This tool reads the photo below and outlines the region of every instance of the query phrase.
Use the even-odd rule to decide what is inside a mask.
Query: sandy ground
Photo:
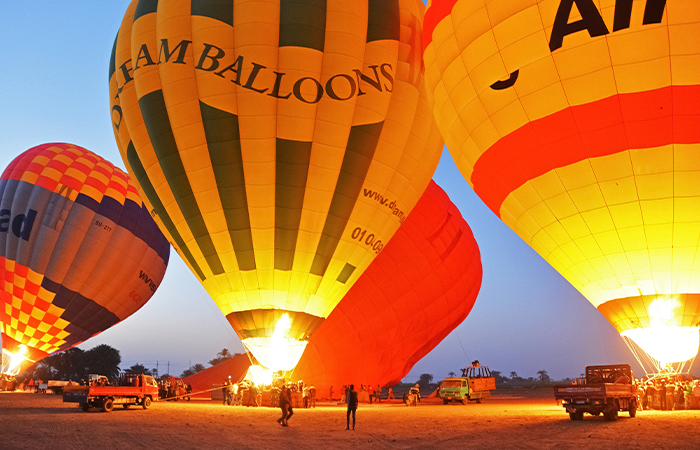
[[[700,411],[642,411],[632,420],[624,412],[616,422],[606,422],[600,417],[586,416],[583,421],[570,421],[563,409],[545,392],[526,397],[515,395],[495,396],[481,404],[449,405],[424,400],[418,407],[407,407],[401,404],[360,405],[357,414],[357,431],[345,431],[345,408],[321,402],[316,409],[296,409],[288,428],[281,427],[274,421],[280,415],[278,409],[224,406],[212,401],[172,402],[155,402],[149,410],[116,408],[110,413],[95,411],[83,412],[74,404],[64,404],[61,397],[52,394],[0,393],[0,449],[78,449],[97,448],[120,449],[205,449],[217,447],[251,449],[400,449],[523,448],[527,449],[608,448],[657,448],[700,449]]]

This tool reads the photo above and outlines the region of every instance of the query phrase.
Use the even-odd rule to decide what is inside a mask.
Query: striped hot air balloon
[[[697,355],[700,320],[700,194],[697,181],[700,170],[700,69],[700,8],[693,0],[530,0],[524,1],[434,0],[427,10],[424,40],[426,73],[439,127],[462,174],[488,206],[565,277],[627,338],[649,353],[659,369],[667,363],[684,361]]]
[[[169,244],[152,219],[129,175],[92,152],[71,144],[53,143],[34,147],[15,158],[5,170],[0,180],[0,279],[3,284],[0,293],[0,325],[3,353],[15,355],[23,345],[27,348],[26,359],[13,370],[18,373],[29,364],[57,351],[68,349],[128,317],[142,307],[155,292],[164,275],[169,257]]]
[[[114,130],[124,160],[164,232],[215,301],[249,350],[266,368],[291,369],[302,354],[305,343],[392,236],[424,191],[437,165],[443,144],[433,120],[424,87],[421,58],[422,3],[417,0],[363,1],[319,0],[242,1],[238,0],[134,0],[128,8],[116,40],[109,70]]]

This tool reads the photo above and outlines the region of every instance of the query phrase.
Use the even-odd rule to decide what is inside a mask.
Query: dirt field
[[[357,415],[357,431],[345,431],[345,408],[322,402],[316,409],[296,409],[288,428],[280,427],[274,420],[280,415],[278,409],[223,406],[213,401],[157,402],[147,411],[135,408],[104,413],[97,411],[83,412],[74,404],[62,404],[62,397],[51,394],[1,393],[0,398],[0,449],[54,449],[61,450],[95,448],[122,449],[207,449],[211,448],[276,449],[313,448],[317,450],[346,449],[419,449],[500,448],[509,449],[624,448],[653,448],[696,449],[700,446],[700,411],[642,411],[632,420],[624,412],[616,422],[606,422],[600,417],[586,416],[583,421],[570,421],[563,409],[546,393],[526,398],[521,396],[495,396],[482,404],[446,405],[426,400],[414,409],[400,404],[360,405]]]

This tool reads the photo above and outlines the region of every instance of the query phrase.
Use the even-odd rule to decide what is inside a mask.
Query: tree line
[[[120,368],[121,358],[119,350],[105,344],[101,344],[89,350],[83,350],[76,347],[46,357],[31,366],[21,374],[19,378],[50,380],[70,380],[74,381],[87,380],[89,374],[97,374],[106,376],[112,382],[116,382],[122,372],[129,373],[143,373],[151,376],[158,372],[154,369],[148,369],[142,364],[136,364],[122,371]],[[231,353],[228,349],[224,348],[208,363],[213,366],[239,355],[239,353]],[[196,363],[184,371],[179,377],[183,378],[201,371],[206,368],[202,363]],[[171,374],[164,374],[160,377],[168,376]]]
[[[541,370],[537,372],[537,377],[530,377],[526,378],[518,376],[517,372],[511,371],[509,376],[504,376],[501,371],[492,370],[491,373],[495,380],[496,386],[501,388],[512,387],[534,387],[554,383],[546,370]],[[419,385],[422,392],[431,391],[435,389],[438,383],[433,382],[434,378],[432,374],[425,373],[420,375],[419,379],[414,383]],[[459,373],[452,371],[448,373],[448,377],[457,377],[461,376],[461,369]],[[559,381],[564,384],[570,384],[573,380],[569,378]]]

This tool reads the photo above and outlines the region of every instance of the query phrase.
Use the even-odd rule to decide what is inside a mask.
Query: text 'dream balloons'
[[[396,231],[429,183],[443,146],[425,93],[421,61],[422,3],[417,0],[363,1],[319,0],[244,1],[240,0],[134,0],[128,8],[117,37],[110,66],[111,108],[115,134],[129,172],[133,174],[164,233],[205,287],[247,347],[265,367],[289,370],[296,364],[307,341]]]
[[[0,327],[3,350],[15,354],[22,344],[27,347],[27,359],[36,361],[56,351],[65,350],[114,325],[140,309],[153,294],[164,276],[169,257],[169,244],[152,219],[129,175],[92,152],[71,144],[53,143],[35,147],[21,154],[10,163],[0,179],[0,280],[3,284],[0,293]]]
[[[700,114],[700,8],[693,0],[540,0],[489,2],[482,0],[434,0],[426,12],[424,40],[426,75],[439,127],[462,174],[489,207],[563,275],[625,336],[629,336],[660,362],[680,361],[697,355],[700,314],[700,264],[698,241],[700,237],[700,128],[697,121]]]
[[[482,267],[478,246],[467,223],[442,189],[436,183],[431,183],[416,206],[382,253],[376,258],[311,339],[293,374],[294,378],[314,385],[324,393],[333,385],[340,396],[341,385],[351,383],[387,386],[399,382],[421,358],[427,354],[467,317],[473,306],[480,288],[482,279]]]

